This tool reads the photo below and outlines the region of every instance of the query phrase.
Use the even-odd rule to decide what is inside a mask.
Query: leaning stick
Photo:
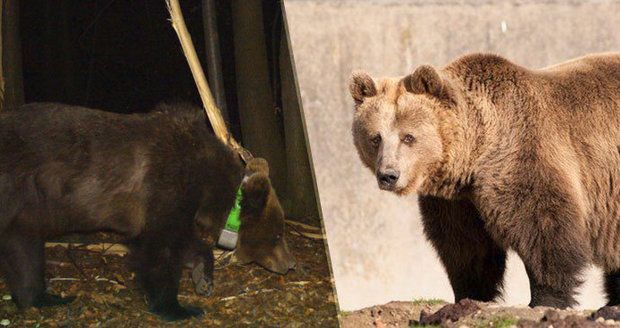
[[[194,46],[184,20],[178,0],[165,0],[170,16],[170,20],[175,31],[179,39],[182,49],[187,60],[202,101],[204,109],[216,135],[219,139],[234,150],[238,152],[243,161],[247,163],[253,156],[236,141],[229,132],[220,111],[215,103],[214,99],[197,56]]]

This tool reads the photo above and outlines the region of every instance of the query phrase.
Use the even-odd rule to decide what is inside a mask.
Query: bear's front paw
[[[212,295],[214,291],[214,286],[212,281],[208,281],[202,278],[199,282],[195,283],[195,290],[197,294],[203,296],[207,297]]]
[[[214,290],[213,277],[206,273],[204,269],[204,263],[201,262],[193,268],[191,275],[192,281],[194,285],[194,288],[197,294],[203,296],[211,296]]]
[[[576,301],[573,296],[566,292],[558,291],[545,290],[543,291],[539,290],[537,291],[533,291],[532,294],[531,302],[529,303],[529,307],[543,306],[547,307],[551,307],[561,309],[569,308],[576,304]]]

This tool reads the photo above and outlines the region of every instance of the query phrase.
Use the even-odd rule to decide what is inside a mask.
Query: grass
[[[496,328],[507,328],[517,324],[518,320],[515,317],[499,316],[495,317],[476,323],[475,326],[477,328],[487,328],[491,327]],[[426,325],[412,324],[409,328],[416,328],[420,327],[431,328],[437,328],[441,325]]]
[[[518,320],[517,318],[507,315],[499,315],[475,323],[474,326],[477,328],[487,328],[491,327],[496,328],[508,328],[517,324]],[[431,306],[443,304],[446,304],[446,301],[439,299],[418,299],[411,302],[415,305],[420,306],[428,305]],[[441,326],[439,325],[427,325],[411,324],[410,328],[424,327],[431,328],[436,328]]]
[[[430,306],[442,304],[446,303],[446,301],[441,299],[416,299],[418,300],[413,300],[412,303],[414,305],[430,305]]]
[[[517,318],[506,316],[497,316],[499,317],[494,317],[480,322],[476,324],[476,328],[485,328],[489,327],[500,328],[507,328],[517,324],[518,320]]]

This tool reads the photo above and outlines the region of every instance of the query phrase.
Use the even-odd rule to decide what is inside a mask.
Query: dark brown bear
[[[188,252],[196,252],[196,245],[200,245],[208,270],[212,275],[213,257],[210,247],[200,243],[197,226],[208,226],[213,234],[222,229],[245,172],[235,154],[213,136],[200,110],[181,105],[165,106],[150,114],[124,115],[65,105],[40,103],[28,105],[0,114],[0,267],[18,308],[62,304],[70,301],[47,293],[44,278],[44,241],[68,233],[107,231],[119,233],[127,238],[137,265],[137,277],[146,294],[150,310],[168,320],[175,320],[201,314],[203,310],[181,306],[177,299],[182,263]],[[252,220],[260,219],[268,233],[268,247],[263,247],[250,258],[276,272],[284,272],[295,264],[283,238],[284,224],[282,212],[276,213],[266,205],[273,192],[267,176],[262,172],[250,172],[243,186],[245,194],[244,203],[251,204],[242,210],[241,240],[245,233],[254,236]],[[244,252],[242,239],[238,251]],[[270,210],[271,217],[264,216]]]
[[[580,283],[579,274],[588,263],[593,263],[604,269],[607,295],[612,306],[620,303],[620,53],[590,55],[546,68],[534,70],[519,66],[499,56],[486,54],[467,55],[439,69],[426,65],[418,67],[413,73],[400,79],[383,79],[376,82],[365,73],[354,74],[350,87],[355,104],[353,131],[355,145],[363,162],[376,176],[380,188],[400,194],[418,193],[426,236],[438,252],[447,272],[457,300],[469,298],[490,302],[501,293],[507,249],[513,249],[524,262],[531,286],[531,306],[567,307],[575,304],[575,289]]]

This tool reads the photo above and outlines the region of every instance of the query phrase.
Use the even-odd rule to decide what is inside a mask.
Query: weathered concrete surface
[[[347,81],[352,69],[363,69],[375,76],[400,76],[412,71],[416,66],[425,63],[443,65],[463,54],[476,51],[495,52],[529,67],[541,67],[592,52],[618,51],[620,46],[620,1],[492,1],[474,0],[326,1],[286,0],[286,7],[304,108],[325,222],[340,305],[343,310],[350,310],[394,300],[409,300],[422,297],[452,300],[452,291],[434,252],[424,239],[415,198],[400,198],[378,190],[374,178],[360,163],[351,140],[352,102],[348,94]],[[529,289],[522,263],[511,253],[507,278],[505,301],[512,304],[528,304]],[[589,269],[581,301],[584,307],[595,308],[602,304],[600,273]]]

